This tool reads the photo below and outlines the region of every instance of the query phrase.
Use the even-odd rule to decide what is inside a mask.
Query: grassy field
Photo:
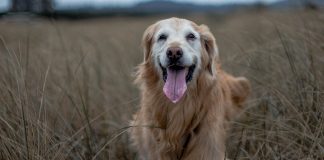
[[[132,149],[126,133],[131,116],[136,111],[139,100],[138,90],[133,83],[134,67],[143,60],[140,45],[142,33],[148,25],[166,16],[126,17],[113,17],[70,21],[43,19],[35,17],[30,18],[13,16],[0,19],[0,159],[8,160],[35,159],[45,160],[114,159],[128,160],[136,159],[136,154]],[[324,159],[324,27],[324,11],[282,11],[278,12],[260,11],[238,12],[228,15],[181,15],[200,24],[203,23],[208,25],[216,37],[220,50],[221,59],[225,69],[237,76],[245,76],[251,81],[253,93],[246,106],[245,112],[233,124],[227,145],[227,156],[232,159],[315,160]]]

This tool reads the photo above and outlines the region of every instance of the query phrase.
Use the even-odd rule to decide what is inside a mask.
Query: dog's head
[[[218,49],[215,42],[215,38],[209,30],[207,26],[203,25],[198,26],[198,25],[186,19],[171,18],[165,20],[159,21],[147,28],[143,36],[144,56],[144,63],[150,63],[154,64],[156,72],[160,77],[164,84],[163,90],[165,94],[171,101],[175,103],[181,99],[187,89],[187,85],[190,85],[192,81],[196,81],[199,74],[203,72],[208,72],[211,77],[215,77],[216,72],[215,71],[214,62],[218,57]]]

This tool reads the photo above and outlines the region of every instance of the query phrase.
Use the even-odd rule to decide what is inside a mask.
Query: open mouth
[[[194,64],[189,67],[186,67],[177,65],[173,65],[166,67],[168,68],[163,67],[160,63],[160,66],[162,70],[163,74],[163,78],[164,82],[166,82],[168,75],[167,69],[169,69],[175,71],[187,70],[185,69],[189,70],[188,71],[185,78],[186,82],[187,83],[191,81],[193,76],[193,73],[195,69],[196,65]]]
[[[166,68],[164,67],[160,64],[163,74],[163,79],[165,83],[163,89],[164,93],[173,103],[177,103],[183,96],[185,92],[187,89],[187,83],[191,81],[193,76],[193,72],[194,72],[196,66],[195,64],[188,67],[176,65],[171,65]]]

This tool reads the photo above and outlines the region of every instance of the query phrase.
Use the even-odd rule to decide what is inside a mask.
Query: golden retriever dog
[[[136,82],[140,86],[141,95],[140,110],[135,114],[131,126],[130,135],[141,160],[223,160],[225,157],[225,149],[226,131],[229,125],[229,121],[239,113],[250,91],[250,86],[248,80],[242,77],[236,78],[223,71],[219,62],[218,49],[213,35],[205,25],[198,25],[186,19],[172,18],[161,20],[147,28],[143,36],[144,60],[138,67]]]

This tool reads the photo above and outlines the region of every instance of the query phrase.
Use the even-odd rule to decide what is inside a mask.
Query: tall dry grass
[[[75,21],[61,20],[47,20],[35,18],[28,20],[13,17],[0,20],[0,159],[16,160],[24,159],[136,159],[136,154],[132,151],[127,135],[128,123],[138,104],[139,96],[136,87],[132,84],[134,67],[142,61],[142,53],[140,47],[141,35],[147,26],[157,20],[168,16],[153,17],[121,17]],[[288,12],[240,12],[229,15],[188,15],[184,17],[209,26],[215,35],[218,43],[224,68],[231,73],[247,76],[253,87],[253,94],[247,104],[246,109],[240,118],[233,122],[233,128],[230,132],[227,148],[228,157],[234,159],[324,159],[324,92],[323,88],[324,70],[324,13],[320,11],[292,11]]]

